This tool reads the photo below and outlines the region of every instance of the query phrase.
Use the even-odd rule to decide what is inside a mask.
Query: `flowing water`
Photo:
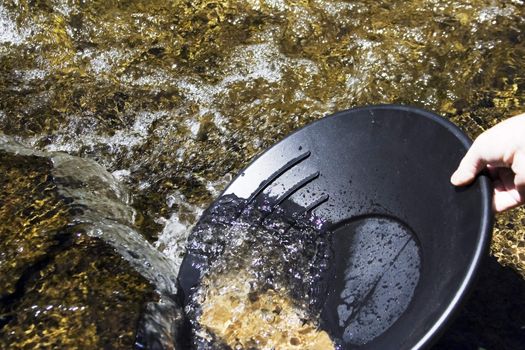
[[[194,333],[193,346],[198,349],[214,349],[221,343],[231,348],[284,349],[326,349],[335,348],[326,332],[318,330],[323,295],[326,289],[323,282],[331,255],[329,232],[321,229],[322,220],[310,214],[293,218],[289,213],[278,207],[271,211],[272,206],[261,205],[230,195],[220,198],[201,219],[188,240],[187,253],[193,263],[182,266],[181,285],[188,299],[186,311]],[[197,288],[191,288],[191,284],[183,282],[196,271],[201,277]]]
[[[318,0],[180,1],[140,0],[117,1],[41,0],[0,0],[0,153],[1,160],[0,225],[0,273],[6,285],[0,292],[0,344],[4,347],[101,347],[152,346],[153,339],[160,339],[164,347],[172,344],[177,322],[173,280],[179,268],[189,230],[235,174],[255,156],[293,130],[327,114],[355,106],[382,103],[402,103],[423,107],[447,117],[473,137],[497,122],[522,111],[525,100],[525,3],[519,0],[322,1]],[[525,276],[525,210],[518,209],[497,217],[491,252],[501,261]],[[155,314],[170,314],[174,316],[159,320]]]

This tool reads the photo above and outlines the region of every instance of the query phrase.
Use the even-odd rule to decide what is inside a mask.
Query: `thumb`
[[[478,137],[474,142],[460,163],[457,169],[453,174],[450,180],[453,185],[458,186],[465,185],[473,181],[478,173],[488,164],[481,153],[483,147],[482,140]]]

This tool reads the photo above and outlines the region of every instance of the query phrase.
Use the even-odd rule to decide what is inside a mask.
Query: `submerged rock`
[[[135,346],[174,349],[177,327],[182,314],[171,298],[176,292],[167,261],[130,226],[133,210],[126,209],[125,191],[112,183],[109,174],[92,162],[61,154],[46,154],[29,150],[0,135],[0,273],[0,279],[4,283],[0,292],[0,348],[20,349],[33,348],[131,348]],[[155,309],[161,309],[163,313],[156,314]]]
[[[335,349],[333,342],[327,332],[319,329],[317,324],[310,317],[301,305],[289,297],[289,292],[283,287],[278,289],[270,288],[264,291],[260,290],[254,290],[253,286],[258,283],[248,271],[233,270],[227,273],[212,276],[203,281],[204,294],[202,298],[202,312],[199,318],[199,323],[202,328],[214,336],[216,340],[225,344],[232,348],[271,350],[275,349],[286,350],[298,349],[311,350],[324,350]],[[200,335],[205,338],[210,336],[203,331]]]
[[[21,156],[0,151],[0,218],[1,259],[0,273],[3,284],[0,295],[2,301],[7,299],[16,292],[18,282],[22,277],[27,269],[44,259],[49,251],[59,245],[61,240],[70,235],[64,232],[70,217],[65,198],[61,198],[53,181],[50,172],[53,166],[49,159],[33,156]]]

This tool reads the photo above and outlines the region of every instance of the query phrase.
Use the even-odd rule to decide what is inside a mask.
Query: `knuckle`
[[[478,147],[484,144],[489,141],[490,137],[489,129],[479,135],[474,141],[473,144],[473,146],[478,146]]]

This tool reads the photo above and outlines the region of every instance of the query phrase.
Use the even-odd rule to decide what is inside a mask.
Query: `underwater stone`
[[[148,273],[139,273],[133,263],[119,253],[118,248],[125,245],[132,249],[137,248],[123,238],[126,233],[117,230],[110,236],[111,226],[103,227],[104,221],[95,217],[100,207],[108,220],[126,212],[124,203],[118,207],[118,196],[109,196],[117,190],[104,187],[104,181],[97,181],[98,186],[89,186],[90,163],[74,157],[57,154],[47,155],[29,150],[0,135],[0,250],[0,278],[4,283],[0,296],[0,348],[66,348],[70,347],[91,348],[132,348],[137,341],[149,344],[154,333],[161,348],[174,349],[177,325],[181,317],[180,310],[170,297],[174,291],[169,276],[164,279],[148,279]],[[91,215],[101,236],[92,235],[95,229],[82,220],[83,215]],[[68,178],[59,166],[65,162],[71,165],[75,160],[77,167],[71,167],[72,172]],[[155,308],[162,308],[168,314],[153,318],[149,317]],[[98,207],[88,193],[95,193],[99,198]],[[125,215],[121,216],[122,221],[113,223],[114,227],[124,226]],[[152,319],[157,323],[153,331],[150,326]],[[72,175],[80,170],[82,174]]]

